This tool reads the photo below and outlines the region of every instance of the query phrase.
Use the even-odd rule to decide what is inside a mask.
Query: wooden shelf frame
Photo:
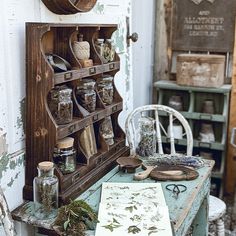
[[[96,38],[111,38],[112,34],[117,30],[117,25],[111,24],[112,25],[66,24],[42,23],[26,23],[26,66],[27,70],[26,91],[26,165],[25,184],[23,192],[24,199],[29,200],[33,200],[33,180],[37,173],[37,166],[40,161],[53,161],[53,156],[54,148],[58,140],[68,136],[72,136],[87,126],[91,125],[98,128],[101,121],[108,116],[112,117],[114,133],[114,145],[108,146],[104,140],[99,142],[104,142],[98,150],[98,153],[90,158],[89,163],[78,163],[76,171],[71,174],[64,175],[56,168],[56,174],[59,179],[59,196],[62,204],[68,202],[77,196],[114,167],[115,161],[120,155],[124,155],[129,153],[129,149],[125,145],[125,135],[118,123],[118,117],[123,108],[123,100],[117,90],[114,83],[114,99],[112,105],[105,105],[97,95],[99,105],[94,112],[90,113],[83,108],[78,102],[76,97],[73,96],[74,103],[74,114],[73,121],[66,125],[57,125],[48,107],[47,99],[49,92],[56,86],[65,84],[72,88],[76,87],[78,82],[82,81],[85,78],[93,78],[95,81],[105,73],[110,73],[113,77],[120,70],[120,61],[119,56],[115,53],[115,61],[108,63],[103,63],[102,59],[96,50],[95,45]],[[91,57],[95,65],[88,68],[83,68],[73,52],[72,46],[72,42],[76,40],[79,33],[83,33],[84,39],[90,43]],[[52,67],[46,59],[46,53],[53,53],[58,55],[67,60],[72,65],[72,70],[61,73],[55,73]]]

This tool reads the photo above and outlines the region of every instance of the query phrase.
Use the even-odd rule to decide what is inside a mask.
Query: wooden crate
[[[177,72],[176,76],[177,80],[177,84],[182,85],[202,87],[221,87],[224,83],[225,60],[225,56],[220,55],[198,54],[181,54],[177,56]]]

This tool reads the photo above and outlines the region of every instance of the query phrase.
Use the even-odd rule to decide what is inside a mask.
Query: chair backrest
[[[139,129],[138,126],[138,120],[139,118],[148,116],[153,118],[155,123],[155,131],[156,139],[158,147],[158,154],[164,154],[162,142],[162,136],[166,136],[170,143],[170,151],[171,155],[176,154],[175,143],[173,128],[174,122],[178,121],[182,126],[185,132],[183,135],[186,135],[186,139],[187,143],[186,152],[187,156],[191,156],[193,148],[193,137],[192,132],[187,120],[183,117],[181,113],[167,106],[161,105],[147,105],[136,108],[132,111],[127,118],[125,126],[125,129],[131,155],[136,155],[136,148],[138,140],[137,133]],[[164,120],[168,123],[168,132],[167,127],[166,123],[165,126],[159,121]],[[160,112],[161,114],[162,115],[160,119]]]

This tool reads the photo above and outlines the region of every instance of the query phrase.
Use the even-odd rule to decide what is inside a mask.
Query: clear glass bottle
[[[115,57],[115,49],[113,44],[113,40],[111,39],[106,39],[104,46],[104,58],[108,61],[106,62],[110,62],[114,61]]]
[[[114,144],[114,135],[112,123],[111,118],[110,116],[106,117],[105,117],[103,122],[100,125],[99,131],[101,136],[103,137],[106,143],[110,146]]]
[[[59,140],[54,150],[54,163],[56,164],[63,174],[66,174],[74,172],[76,169],[76,151],[73,146],[74,144],[74,138],[68,137],[61,140]]]
[[[104,39],[100,39],[98,38],[95,42],[95,47],[98,53],[101,57],[103,60],[104,56]]]
[[[138,141],[138,145],[136,149],[137,154],[142,157],[147,157],[152,155],[156,153],[156,133],[154,125],[154,119],[150,117],[141,117],[138,121],[138,135],[139,133]]]
[[[40,162],[38,165],[38,176],[34,178],[33,184],[34,192],[34,204],[35,216],[39,219],[50,219],[56,217],[57,213],[58,205],[58,179],[54,174],[54,164],[51,162]]]
[[[94,112],[96,108],[96,98],[95,85],[95,81],[93,80],[86,80],[86,79],[82,81],[81,85],[77,86],[77,87],[76,95],[78,103],[82,105],[86,110],[90,112]]]
[[[61,125],[63,124],[67,124],[71,122],[73,118],[73,104],[71,96],[73,90],[65,86],[58,86],[51,90],[49,98],[49,108],[51,112],[51,113],[55,120],[57,124]]]
[[[102,100],[102,101],[105,105],[109,105],[112,104],[114,95],[113,78],[113,76],[109,75],[104,75],[98,82],[97,86],[98,92]]]

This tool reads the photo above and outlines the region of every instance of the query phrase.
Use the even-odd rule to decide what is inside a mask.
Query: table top
[[[214,165],[214,161],[206,161],[205,166],[199,169],[198,168],[199,176],[197,179],[189,181],[180,181],[176,182],[170,181],[162,182],[162,187],[166,202],[169,209],[170,219],[172,223],[174,230],[176,236],[178,235],[180,236],[185,235],[188,229],[196,215],[199,209],[204,198],[209,195],[210,185],[210,179],[211,171]],[[96,211],[98,211],[101,193],[101,187],[103,182],[124,182],[128,183],[137,182],[137,181],[133,180],[133,174],[130,174],[119,171],[118,167],[116,167],[102,178],[98,181],[80,196],[79,198],[84,200]],[[27,202],[12,212],[12,214],[15,220],[22,221],[31,225],[48,229],[52,229],[53,220],[40,221],[35,218],[32,213],[33,209],[32,207],[33,203],[31,202]],[[173,198],[172,193],[166,189],[166,184],[176,184],[176,183],[185,185],[188,189],[184,192],[179,194],[178,199]],[[158,182],[149,178],[141,181],[138,182],[149,183]]]

